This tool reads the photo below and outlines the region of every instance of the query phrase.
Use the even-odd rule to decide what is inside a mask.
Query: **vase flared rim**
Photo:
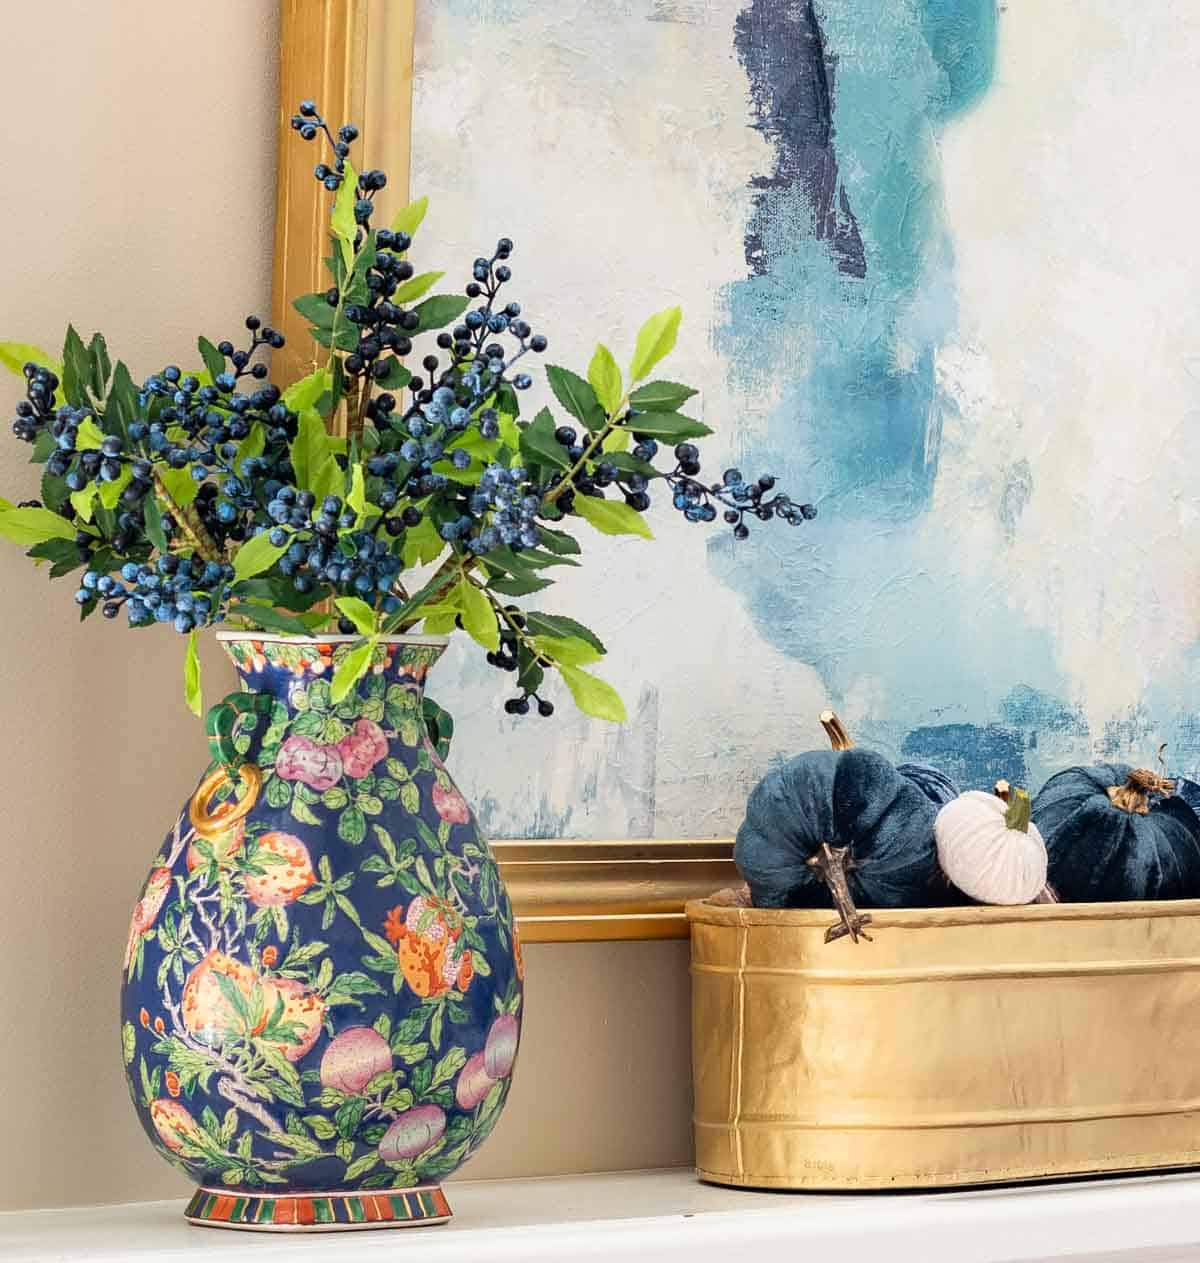
[[[353,644],[365,638],[358,634],[322,634],[307,636],[251,631],[221,631],[216,633],[216,639],[220,642],[263,642],[302,645],[331,644]],[[409,635],[379,636],[379,644],[433,647],[444,649],[449,643],[449,637],[421,634]]]

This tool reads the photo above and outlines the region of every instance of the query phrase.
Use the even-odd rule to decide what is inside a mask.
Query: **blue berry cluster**
[[[739,470],[731,468],[724,471],[721,482],[706,486],[696,479],[701,470],[698,447],[691,443],[681,443],[675,447],[676,469],[664,476],[673,493],[673,505],[691,522],[713,522],[718,514],[717,504],[724,506],[722,517],[725,523],[732,526],[734,538],[742,540],[751,532],[743,519],[748,515],[765,522],[777,517],[793,527],[818,516],[812,504],[796,504],[784,493],[768,496],[777,483],[773,475],[765,474],[750,483]]]

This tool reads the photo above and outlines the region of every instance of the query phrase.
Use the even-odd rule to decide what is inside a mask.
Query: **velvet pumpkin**
[[[896,771],[919,788],[935,805],[943,806],[957,798],[960,791],[951,779],[939,769],[931,765],[922,763],[904,763],[896,766]],[[835,752],[852,749],[854,744],[835,712],[825,710],[819,718]]]
[[[856,902],[885,908],[940,903],[936,881],[939,873],[933,831],[937,807],[920,788],[902,776],[885,757],[867,749],[805,752],[767,775],[750,795],[745,819],[736,837],[734,859],[749,886],[754,906],[772,908],[838,906],[844,924],[826,937],[857,931],[869,919],[856,914]]]
[[[1175,783],[1153,772],[1116,763],[1066,769],[1050,778],[1033,801],[1032,818],[1047,844],[1050,881],[1062,900],[1074,902],[1166,899],[1200,897],[1200,816],[1175,789]]]

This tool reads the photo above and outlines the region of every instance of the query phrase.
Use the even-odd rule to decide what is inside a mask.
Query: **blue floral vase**
[[[404,637],[379,642],[372,668],[339,704],[331,699],[331,676],[353,637],[295,638],[222,634],[244,689],[209,714],[214,761],[165,840],[135,909],[126,948],[122,1005],[123,1052],[128,1082],[142,1125],[161,1155],[201,1185],[185,1212],[194,1223],[258,1229],[314,1230],[442,1222],[451,1214],[439,1183],[466,1161],[492,1130],[504,1105],[519,1041],[523,970],[512,910],[489,847],[443,764],[437,709],[423,697],[425,676],[446,646],[440,638]]]

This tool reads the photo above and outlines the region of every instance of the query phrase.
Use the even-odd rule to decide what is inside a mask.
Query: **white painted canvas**
[[[1197,563],[1188,544],[1198,505],[1190,466],[1200,444],[1200,321],[1192,295],[1191,237],[1200,203],[1200,138],[1190,125],[1200,93],[1200,9],[1089,0],[841,0],[418,0],[413,189],[432,198],[419,262],[468,261],[505,233],[516,240],[514,293],[552,344],[547,360],[582,370],[598,338],[626,354],[642,317],[677,301],[686,315],[671,375],[703,388],[698,413],[713,428],[705,469],[769,470],[821,516],[798,531],[772,522],[739,545],[719,529],[685,524],[665,500],[651,518],[657,543],[586,537],[587,565],[554,590],[552,608],[588,621],[610,645],[605,675],[625,694],[632,718],[621,730],[575,715],[566,696],[552,721],[504,716],[505,680],[461,648],[439,666],[436,696],[458,716],[454,769],[493,836],[698,837],[732,833],[751,785],[777,760],[823,742],[815,715],[832,703],[863,744],[936,763],[969,788],[1003,777],[1033,787],[1066,763],[1100,757],[1145,761],[1166,740],[1172,770],[1194,773],[1200,760]]]

